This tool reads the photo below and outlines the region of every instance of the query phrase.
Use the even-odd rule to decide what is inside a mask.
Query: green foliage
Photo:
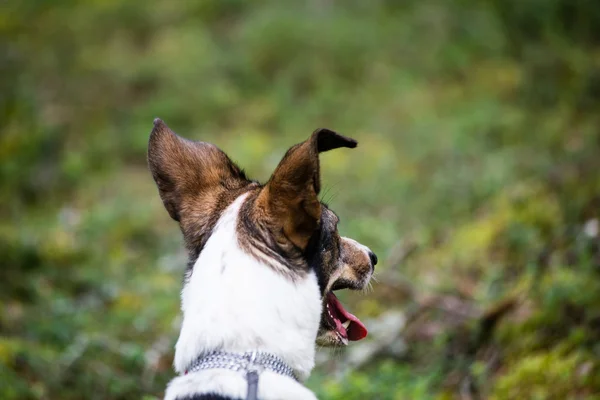
[[[335,381],[318,376],[310,380],[310,386],[315,388],[318,398],[329,399],[343,399],[356,400],[368,398],[385,400],[408,399],[416,398],[421,399],[434,399],[429,392],[429,388],[438,378],[434,372],[427,374],[418,374],[409,367],[400,365],[392,361],[384,361],[375,367],[362,372],[352,372],[339,381]]]
[[[490,398],[495,400],[520,398],[543,399],[578,399],[587,396],[600,390],[598,379],[592,375],[598,372],[593,370],[595,364],[584,355],[577,353],[564,355],[556,351],[530,355],[511,365],[510,370],[498,379]]]
[[[409,349],[402,361],[383,353],[365,366],[340,377],[322,366],[307,383],[323,398],[344,399],[456,398],[467,389],[489,398],[592,398],[599,393],[600,249],[598,243],[599,159],[600,6],[587,0],[327,1],[294,2],[221,0],[190,2],[124,0],[84,2],[9,1],[0,11],[0,121],[0,383],[1,399],[159,398],[171,373],[172,348],[177,336],[178,294],[185,261],[178,229],[165,213],[145,164],[146,143],[153,118],[159,116],[183,136],[215,142],[243,166],[251,176],[265,181],[286,149],[323,125],[359,139],[359,149],[322,155],[324,197],[341,217],[340,232],[367,244],[380,255],[382,280],[368,296],[343,294],[357,314],[373,316],[391,308],[418,310],[426,296],[453,296],[467,311],[454,313],[443,306],[416,316],[404,335]],[[395,251],[408,243],[417,249],[399,260]],[[410,296],[393,283],[399,280],[410,282]]]

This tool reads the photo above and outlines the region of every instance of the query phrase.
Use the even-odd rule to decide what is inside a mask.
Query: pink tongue
[[[328,292],[328,301],[331,305],[335,307],[336,311],[348,320],[350,320],[350,324],[347,330],[347,336],[349,340],[353,341],[357,341],[362,339],[366,337],[368,332],[365,326],[357,317],[345,310],[345,309],[341,303],[333,293],[334,292]]]

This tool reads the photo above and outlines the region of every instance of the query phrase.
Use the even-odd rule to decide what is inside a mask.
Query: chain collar
[[[255,351],[242,353],[231,353],[220,351],[213,351],[200,355],[186,370],[186,374],[203,370],[214,369],[225,369],[243,372],[255,371],[260,372],[264,370],[268,370],[278,374],[290,377],[297,381],[299,380],[295,375],[293,369],[286,364],[282,359],[272,354]]]

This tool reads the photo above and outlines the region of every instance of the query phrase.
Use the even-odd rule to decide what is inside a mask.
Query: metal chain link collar
[[[282,359],[272,354],[260,352],[231,353],[220,351],[212,351],[201,355],[187,368],[186,374],[203,370],[214,369],[225,369],[244,372],[269,370],[278,374],[290,377],[297,381],[299,380],[295,375],[293,369],[286,364]]]

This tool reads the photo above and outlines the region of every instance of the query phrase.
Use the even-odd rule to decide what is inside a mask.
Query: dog
[[[369,282],[378,258],[369,248],[352,239],[340,236],[337,227],[340,218],[320,199],[320,153],[339,148],[355,148],[358,142],[328,129],[318,129],[305,141],[289,148],[266,184],[251,180],[226,154],[213,144],[185,139],[177,135],[161,120],[157,118],[149,138],[148,163],[163,203],[171,218],[179,223],[189,256],[181,297],[182,323],[180,335],[175,347],[174,368],[179,375],[170,382],[165,393],[165,400],[203,400],[252,399],[273,400],[316,399],[315,395],[301,383],[308,377],[315,362],[315,344],[323,346],[344,346],[367,335],[367,329],[358,318],[346,311],[333,292],[342,289],[362,290]]]

